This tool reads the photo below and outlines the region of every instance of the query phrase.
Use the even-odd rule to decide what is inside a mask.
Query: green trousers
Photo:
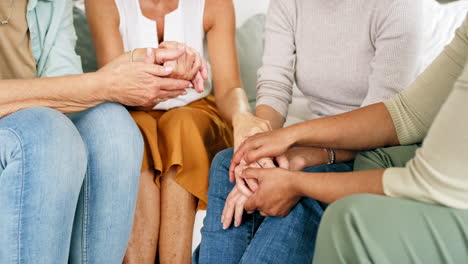
[[[392,198],[379,195],[362,194],[349,196],[330,205],[325,212],[319,229],[315,253],[314,264],[363,263],[403,264],[408,263],[419,263],[423,264],[438,263],[448,264],[468,263],[468,211],[455,209],[408,200]],[[355,170],[361,170],[403,166],[413,157],[418,145],[378,149],[374,151],[363,152],[358,155],[355,162]]]

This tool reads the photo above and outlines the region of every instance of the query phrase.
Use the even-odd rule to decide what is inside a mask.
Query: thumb
[[[252,212],[256,210],[257,209],[256,198],[256,194],[253,194],[247,201],[244,205],[244,209],[248,212]]]
[[[256,179],[260,182],[262,178],[261,171],[264,169],[256,168],[248,168],[244,169],[240,177],[244,179]]]
[[[290,166],[288,158],[287,158],[285,154],[281,155],[277,157],[276,156],[276,161],[278,164],[280,168],[284,169],[289,170]]]
[[[175,60],[182,56],[185,52],[185,45],[181,45],[176,48],[171,47],[169,48],[161,48],[157,49],[156,60],[155,60],[157,64],[162,64],[167,61]]]

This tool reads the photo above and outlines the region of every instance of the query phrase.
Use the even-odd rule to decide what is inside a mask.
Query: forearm
[[[266,105],[260,105],[256,107],[255,115],[260,118],[266,120],[268,120],[273,129],[277,129],[283,127],[285,120],[285,118],[278,112],[271,107]]]
[[[226,122],[232,126],[234,126],[233,121],[237,115],[251,112],[250,106],[248,102],[248,99],[243,88],[234,88],[229,90],[225,93],[217,96],[215,92],[216,98],[217,106],[223,118]]]
[[[362,108],[346,113],[335,116],[311,120],[294,125],[286,128],[287,134],[291,136],[292,145],[299,146],[304,146],[325,147],[343,150],[362,150],[373,149],[385,146],[393,146],[399,144],[394,124],[392,119],[386,107],[383,103],[379,103]]]
[[[382,180],[384,170],[372,170],[368,171],[364,171],[343,173],[312,173],[298,172],[294,180],[294,190],[301,196],[310,197],[329,204],[348,195],[363,193],[378,194],[384,194]]]
[[[22,80],[0,80],[0,118],[7,115],[26,108],[35,107],[48,107],[56,109],[62,112],[74,112],[83,110],[94,106],[105,101],[105,86],[97,73],[91,73],[87,74],[62,77],[28,79]]]

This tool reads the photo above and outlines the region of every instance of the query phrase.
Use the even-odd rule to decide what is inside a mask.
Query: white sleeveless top
[[[165,16],[164,41],[175,41],[186,44],[198,51],[204,57],[206,57],[205,47],[206,47],[203,23],[205,0],[179,0],[178,8]],[[119,30],[123,41],[124,48],[126,52],[138,48],[145,48],[149,47],[156,48],[159,46],[156,21],[149,19],[143,15],[140,6],[139,0],[115,0],[120,18]],[[176,98],[170,99],[155,106],[154,110],[167,110],[178,107],[184,106],[194,101],[204,98],[211,92],[211,81],[205,81],[204,92],[199,93],[192,89],[187,89],[187,94]]]

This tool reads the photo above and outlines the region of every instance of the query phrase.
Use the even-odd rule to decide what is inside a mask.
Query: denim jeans
[[[132,225],[143,149],[143,142],[137,127],[124,107],[113,103],[106,103],[82,112],[66,115],[48,108],[31,108],[16,112],[0,119],[0,263],[42,263],[46,264],[59,263],[121,263],[125,253]]]
[[[259,213],[250,214],[244,213],[241,226],[223,230],[220,220],[226,199],[235,184],[230,182],[228,172],[233,153],[232,149],[228,149],[217,154],[212,163],[210,174],[210,186],[208,194],[208,201],[207,214],[204,220],[204,225],[201,231],[203,240],[194,253],[193,258],[193,263],[221,263],[225,264],[234,263],[311,263],[313,258],[315,243],[318,227],[326,205],[310,198],[302,198],[286,217],[262,217]],[[341,164],[325,165],[308,168],[303,171],[310,172],[344,172],[352,170],[352,163],[345,163]]]

